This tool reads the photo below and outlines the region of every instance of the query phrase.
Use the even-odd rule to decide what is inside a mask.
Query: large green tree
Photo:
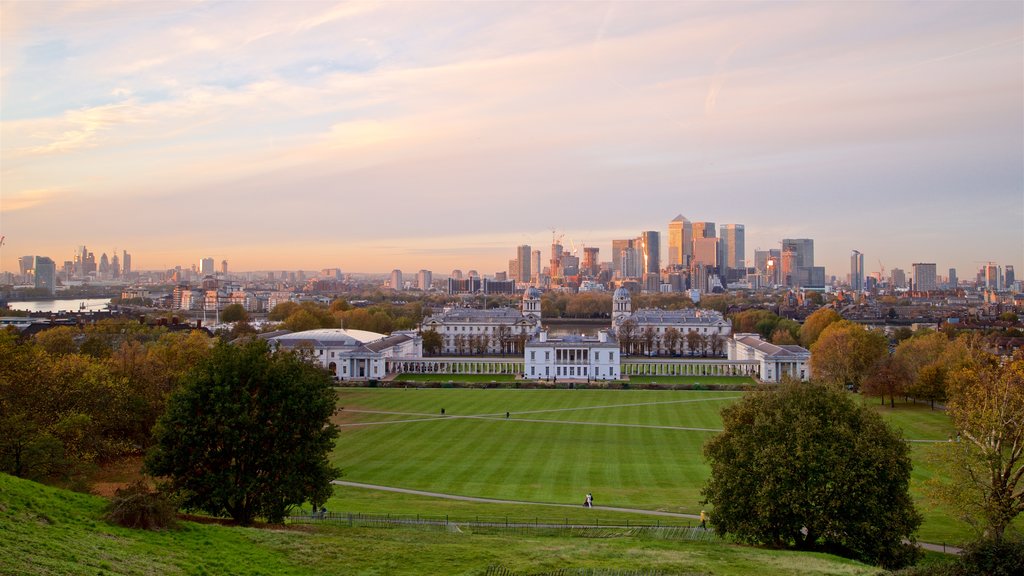
[[[805,549],[826,549],[887,567],[898,567],[914,560],[915,548],[903,539],[911,539],[921,520],[908,492],[911,468],[909,449],[901,436],[870,409],[861,405],[848,393],[830,386],[789,381],[772,390],[750,394],[722,412],[724,431],[705,444],[704,453],[711,467],[711,477],[701,493],[712,506],[711,523],[720,534],[731,534],[742,542]]]
[[[330,481],[340,474],[327,460],[338,430],[330,421],[335,402],[331,378],[326,371],[291,352],[272,352],[264,341],[254,340],[237,345],[220,343],[187,376],[182,386],[169,399],[167,410],[154,429],[156,445],[145,462],[149,473],[167,478],[172,489],[180,495],[186,508],[203,510],[214,515],[228,515],[243,526],[262,516],[271,522],[281,522],[289,508],[307,500],[322,501],[330,495]]]
[[[869,376],[872,370],[887,354],[887,341],[884,335],[877,331],[869,330],[858,324],[845,320],[828,324],[810,350],[812,354],[810,360],[813,378],[832,385],[850,387],[857,391],[863,380]]]
[[[1024,512],[1024,352],[1018,351],[1012,359],[1001,362],[994,356],[977,352],[974,361],[949,378],[947,411],[958,433],[959,442],[944,444],[935,447],[950,473],[951,479],[948,483],[933,481],[934,492],[958,509],[961,517],[977,527],[987,539],[1000,540],[1016,516]]]

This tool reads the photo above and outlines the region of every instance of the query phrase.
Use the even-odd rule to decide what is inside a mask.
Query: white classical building
[[[538,289],[531,287],[524,292],[521,309],[505,308],[487,309],[451,308],[425,319],[421,325],[421,331],[435,331],[442,336],[441,354],[496,354],[521,352],[526,341],[540,332],[541,295]]]
[[[786,375],[806,382],[810,377],[809,362],[811,354],[807,349],[794,345],[776,345],[762,340],[759,334],[737,333],[727,342],[728,359],[740,361],[754,360],[760,363],[760,380],[767,382],[778,382]]]
[[[602,331],[595,337],[573,335],[557,337],[549,337],[547,331],[542,331],[525,345],[524,377],[529,378],[575,380],[616,380],[620,378],[620,358],[619,345],[614,336],[607,331]]]
[[[422,339],[413,331],[396,332],[390,336],[362,330],[332,329],[318,329],[306,331],[272,335],[266,339],[274,348],[303,349],[341,380],[361,380],[382,379],[386,374],[386,360],[392,358],[422,358]]]
[[[725,352],[726,340],[731,333],[731,323],[718,311],[706,309],[688,308],[676,310],[667,310],[647,308],[633,311],[631,305],[631,294],[624,288],[618,288],[613,295],[612,323],[621,343],[628,339],[635,342],[644,342],[645,352],[650,355],[662,355],[685,354],[693,355],[704,354],[720,355]],[[626,335],[621,326],[628,320],[633,320],[633,325],[630,334]],[[671,328],[677,332],[675,343],[671,338],[665,339]],[[650,349],[647,349],[645,339],[648,332],[653,336]]]

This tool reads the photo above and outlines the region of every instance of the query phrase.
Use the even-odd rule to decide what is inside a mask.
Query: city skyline
[[[679,213],[692,221],[745,224],[745,261],[787,238],[814,238],[816,264],[842,278],[853,248],[864,253],[866,273],[931,261],[968,279],[986,262],[1024,267],[1024,59],[1021,3],[622,4],[618,3],[390,4],[92,4],[3,2],[0,59],[0,234],[6,235],[0,268],[16,273],[19,257],[33,253],[63,263],[77,245],[131,247],[139,270],[188,266],[206,256],[230,261],[232,271],[338,267],[347,272],[477,269],[485,275],[504,270],[519,244],[541,248],[547,260],[552,228],[578,243],[600,247],[601,261],[611,261],[611,241],[657,230],[665,265],[669,222]]]

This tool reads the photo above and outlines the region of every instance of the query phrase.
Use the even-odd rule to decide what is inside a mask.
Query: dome
[[[613,295],[613,300],[627,300],[631,299],[631,295],[627,289],[623,287],[618,287],[615,291]]]
[[[537,299],[541,298],[541,294],[540,290],[535,287],[531,286],[524,291],[523,298],[524,300]]]
[[[269,340],[289,348],[304,342],[309,342],[321,347],[358,346],[385,338],[385,335],[369,331],[340,329],[317,329],[290,333],[274,337]]]

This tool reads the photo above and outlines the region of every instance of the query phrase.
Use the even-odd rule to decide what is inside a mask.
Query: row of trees
[[[284,328],[295,332],[323,328],[342,328],[364,330],[385,334],[398,330],[415,329],[422,321],[425,313],[422,302],[413,302],[402,305],[387,303],[376,304],[363,308],[354,308],[346,300],[335,300],[329,307],[312,302],[284,302],[277,305],[268,315],[268,319],[282,322]]]

